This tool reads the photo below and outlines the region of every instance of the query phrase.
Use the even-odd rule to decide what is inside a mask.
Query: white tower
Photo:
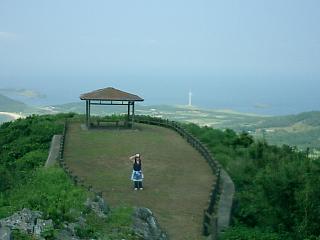
[[[190,89],[189,92],[189,99],[188,106],[191,107],[192,105],[192,93]]]

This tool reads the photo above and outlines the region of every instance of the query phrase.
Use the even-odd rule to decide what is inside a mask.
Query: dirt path
[[[175,240],[184,239],[203,239],[201,234],[203,215],[203,210],[206,206],[210,191],[210,187],[214,180],[209,167],[200,154],[175,132],[169,129],[141,124],[136,125],[137,130],[81,130],[80,124],[72,124],[67,132],[64,158],[73,171],[96,189],[102,192],[107,201],[114,206],[118,205],[141,206],[150,208],[155,214],[161,225],[168,233],[171,239]],[[127,157],[137,152],[141,152],[143,160],[143,167],[145,178],[143,191],[133,191],[130,177],[132,166]]]

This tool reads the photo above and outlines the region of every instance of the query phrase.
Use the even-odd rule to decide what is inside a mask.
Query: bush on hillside
[[[25,119],[20,119],[0,125],[0,192],[7,191],[24,182],[34,170],[45,163],[48,153],[49,146],[53,135],[56,134],[61,134],[63,129],[64,117],[69,115],[51,115],[37,116],[33,115],[28,117]]]
[[[245,133],[237,134],[231,130],[227,130],[223,131],[206,127],[200,127],[194,124],[185,125],[189,131],[209,146],[216,159],[221,162],[225,168],[230,174],[235,183],[237,189],[235,203],[235,221],[244,226],[243,228],[239,227],[231,228],[230,235],[224,239],[266,239],[270,231],[282,235],[286,233],[285,239],[313,239],[320,235],[320,201],[319,179],[320,171],[320,159],[310,160],[307,156],[307,152],[299,152],[296,148],[284,145],[282,147],[272,146],[263,141],[254,141],[252,137]],[[277,235],[270,235],[270,240],[275,236],[277,240]],[[256,229],[260,229],[263,233],[258,233]],[[256,238],[254,234],[258,234]]]
[[[85,227],[81,229],[77,229],[78,236],[88,239],[100,237],[102,239],[123,239],[134,240],[139,239],[133,232],[131,227],[132,217],[132,208],[124,207],[120,207],[112,210],[107,220],[98,217],[84,205],[86,199],[91,193],[80,187],[75,186],[66,174],[59,167],[54,167],[46,169],[42,168],[46,160],[48,154],[50,142],[54,134],[61,134],[65,117],[74,117],[74,114],[58,114],[60,115],[40,116],[33,116],[0,125],[0,218],[7,217],[24,208],[42,211],[45,219],[53,219],[55,228],[43,233],[43,237],[47,239],[52,239],[61,226],[63,221],[73,222],[81,215],[86,218],[86,223]],[[35,239],[33,237],[21,232],[15,230],[13,233],[14,239]],[[78,115],[74,118],[80,118]]]
[[[239,226],[241,227],[235,227],[228,230],[223,234],[222,239],[223,240],[279,240],[283,239],[281,236],[275,233],[262,231],[260,229],[243,227]]]
[[[0,218],[10,215],[14,212],[24,208],[28,208],[34,210],[38,210],[44,213],[44,218],[53,220],[57,224],[58,224],[64,221],[72,221],[79,216],[81,212],[85,210],[84,202],[85,202],[87,195],[83,188],[75,187],[69,178],[68,178],[61,168],[53,168],[46,169],[42,168],[34,172],[33,176],[29,179],[27,183],[15,188],[7,197],[6,203],[11,206],[7,212],[1,211]],[[3,206],[2,209],[4,209],[8,206]]]

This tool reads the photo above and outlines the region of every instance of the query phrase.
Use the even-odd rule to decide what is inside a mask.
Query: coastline
[[[9,112],[0,112],[0,115],[5,115],[10,117],[11,118],[13,119],[11,120],[15,120],[20,118],[24,118],[25,117],[21,114]]]

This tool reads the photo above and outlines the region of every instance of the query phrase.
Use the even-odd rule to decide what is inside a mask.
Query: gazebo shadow
[[[92,130],[96,131],[103,130],[110,130],[114,131],[129,130],[138,131],[142,130],[140,126],[136,124],[132,125],[132,123],[124,120],[121,120],[117,121],[99,121],[99,125],[97,121],[93,121],[89,123],[91,124],[88,126],[85,124],[81,124],[81,129],[84,130],[88,131]]]
[[[132,129],[132,125],[131,122],[120,120],[108,120],[98,119],[97,121],[93,122],[90,123],[90,129],[91,129],[100,130],[98,129],[113,130],[130,129]]]

